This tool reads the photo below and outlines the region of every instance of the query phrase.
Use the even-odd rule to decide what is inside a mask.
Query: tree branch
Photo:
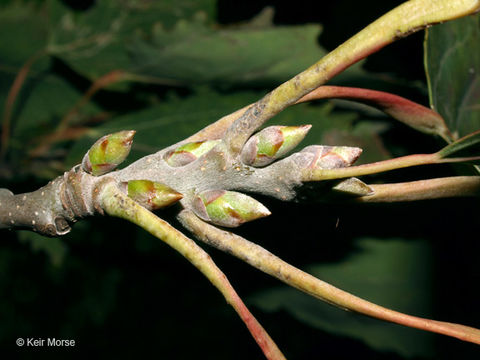
[[[0,229],[5,228],[13,229],[18,228],[29,229],[47,236],[59,236],[68,233],[71,229],[69,224],[81,218],[92,215],[98,210],[94,200],[96,178],[80,170],[78,166],[63,175],[51,181],[45,186],[33,192],[15,195],[7,189],[0,189]]]
[[[15,195],[5,189],[0,189],[0,228],[27,228],[49,236],[63,235],[70,230],[69,224],[83,217],[104,212],[131,221],[165,242],[182,254],[216,286],[241,317],[269,359],[284,359],[283,355],[245,306],[223,274],[208,255],[193,241],[127,196],[123,190],[133,180],[140,180],[137,190],[141,192],[154,182],[167,187],[181,197],[181,204],[184,208],[178,216],[183,225],[200,239],[247,262],[251,265],[309,294],[339,307],[395,323],[456,337],[463,340],[480,344],[480,330],[460,325],[435,321],[407,315],[373,304],[334,287],[292,266],[261,247],[241,237],[219,229],[199,219],[194,213],[202,206],[204,218],[213,223],[215,215],[221,224],[238,224],[242,221],[228,221],[228,216],[243,220],[255,217],[242,205],[254,203],[263,215],[270,213],[255,200],[232,190],[263,194],[283,200],[293,200],[297,195],[296,190],[303,182],[347,178],[412,166],[474,160],[479,160],[480,156],[458,155],[473,150],[477,153],[480,142],[480,133],[468,136],[453,143],[436,153],[413,155],[365,165],[349,167],[362,151],[357,148],[349,148],[313,146],[278,161],[283,154],[270,158],[275,163],[259,165],[245,160],[241,156],[244,145],[254,132],[269,119],[356,62],[395,40],[433,24],[470,14],[480,9],[480,0],[410,0],[380,18],[306,70],[275,89],[259,101],[223,118],[185,140],[139,160],[124,169],[111,172],[128,154],[131,139],[112,141],[117,135],[100,139],[85,156],[83,166],[77,166],[39,190],[30,193]],[[450,196],[478,196],[480,184],[479,177],[456,177],[398,184],[368,186],[359,180],[341,182],[340,191],[349,192],[356,196],[356,201],[399,201]],[[289,141],[281,131],[274,132],[278,138],[263,138],[262,147],[278,149]],[[168,162],[170,154],[186,152],[187,148],[197,148],[206,145],[206,153],[189,153],[181,163]],[[422,115],[421,128],[427,128],[439,119],[424,108],[414,110]],[[319,158],[329,153],[331,162],[325,167],[317,166]],[[403,104],[403,111],[412,104],[390,97],[392,103]],[[251,152],[255,156],[259,155],[257,143],[252,142]],[[208,139],[222,139],[214,142],[192,143]],[[448,138],[444,128],[437,132]],[[379,94],[369,93],[373,99]]]

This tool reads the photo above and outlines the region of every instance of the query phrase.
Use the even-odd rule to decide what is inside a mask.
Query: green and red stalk
[[[480,162],[480,155],[471,155],[470,153],[479,153],[480,143],[480,130],[455,141],[446,146],[438,152],[430,154],[417,154],[356,166],[333,169],[324,169],[320,168],[308,169],[303,169],[302,176],[303,181],[312,181],[329,180],[375,174],[388,171],[414,166],[435,164],[465,162]]]
[[[480,176],[455,176],[399,183],[385,184],[374,184],[368,185],[372,190],[371,194],[350,199],[347,201],[362,202],[406,202],[431,199],[458,197],[476,197],[480,196]]]
[[[389,115],[393,118],[421,132],[440,136],[449,144],[454,138],[441,115],[429,108],[399,96],[385,92],[359,88],[336,86],[321,86],[299,99],[296,103],[302,103],[322,99],[341,99],[350,100],[366,104],[374,107]]]
[[[115,181],[104,183],[98,197],[101,207],[107,214],[127,220],[141,227],[170,246],[177,251],[195,266],[223,295],[227,301],[237,312],[264,353],[268,360],[284,360],[285,358],[269,335],[250,312],[233,288],[224,274],[216,265],[208,254],[192,240],[160,218],[125,195],[117,186]]]
[[[201,240],[210,245],[239,258],[254,267],[308,294],[338,307],[372,317],[406,326],[450,336],[473,343],[480,344],[480,330],[471,327],[450,323],[421,318],[405,314],[374,304],[335,287],[289,264],[260,246],[232,233],[219,229],[204,222],[188,210],[184,210],[177,216],[183,225],[193,233]]]
[[[352,177],[356,177],[366,175],[370,175],[415,166],[448,163],[454,163],[474,161],[480,161],[480,156],[452,158],[441,158],[437,152],[432,154],[420,154],[412,155],[371,163],[362,165],[333,169],[304,169],[302,178],[304,182],[338,179]]]
[[[400,5],[369,25],[307,69],[290,80],[282,84],[252,106],[227,129],[224,139],[233,153],[238,154],[249,137],[265,122],[313,90],[324,84],[329,80],[353,64],[391,43],[412,33],[437,23],[462,17],[480,10],[480,0],[410,0]]]

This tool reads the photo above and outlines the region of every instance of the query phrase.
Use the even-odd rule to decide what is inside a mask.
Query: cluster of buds
[[[183,166],[194,161],[201,156],[205,154],[218,144],[222,140],[207,140],[205,141],[200,141],[188,143],[182,145],[175,149],[170,151],[165,154],[165,160],[170,166],[174,167],[178,167]]]
[[[85,155],[82,161],[82,166],[83,170],[95,176],[103,175],[113,170],[126,159],[131,149],[133,138],[135,131],[132,130],[128,131],[122,131],[107,135],[102,137],[94,143]],[[128,196],[149,210],[154,210],[168,206],[180,200],[183,195],[163,184],[148,180],[132,180],[121,184]]]
[[[224,227],[236,227],[246,222],[270,215],[270,211],[258,201],[249,196],[238,192],[223,190],[208,190],[196,194],[190,204],[196,215],[205,221]],[[241,160],[247,165],[255,167],[263,167],[286,155],[302,141],[310,129],[311,125],[301,126],[273,126],[265,128],[251,137],[246,143],[240,155]],[[89,150],[83,159],[82,166],[83,170],[95,176],[103,175],[115,169],[129,155],[135,131],[121,131],[101,137]],[[122,184],[124,190],[128,196],[149,210],[154,210],[168,206],[182,199],[182,194],[163,184],[148,180],[132,180]],[[360,156],[362,149],[354,147],[330,146],[319,146],[315,145],[307,147],[297,154],[304,154],[305,167],[313,169],[330,169],[350,166]],[[194,161],[214,148],[222,140],[206,140],[186,143],[166,153],[164,159],[171,167],[178,167],[186,165]],[[339,183],[332,189],[339,192],[352,194],[365,193],[371,191],[367,186],[357,179],[352,178]]]
[[[131,130],[127,131],[122,131],[107,135],[102,137],[93,144],[82,160],[82,166],[83,170],[95,176],[103,175],[113,170],[126,159],[130,151],[135,131]]]

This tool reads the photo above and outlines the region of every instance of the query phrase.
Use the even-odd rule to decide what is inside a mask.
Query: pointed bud
[[[332,189],[333,190],[342,194],[349,196],[364,196],[373,194],[374,190],[369,186],[365,183],[357,178],[353,177],[341,181],[335,185]]]
[[[204,220],[220,226],[229,227],[236,227],[246,222],[270,215],[270,211],[262,204],[249,196],[237,192],[221,190],[209,190],[201,193],[196,196],[193,202],[193,209],[197,216]]]
[[[178,167],[183,166],[195,160],[209,151],[222,140],[207,140],[205,141],[199,141],[185,144],[175,149],[168,152],[165,156],[165,160],[170,166],[174,167]]]
[[[127,183],[127,195],[144,207],[150,210],[154,210],[168,206],[176,202],[184,196],[166,185],[148,180],[132,180]]]
[[[82,168],[87,172],[95,176],[103,175],[113,170],[126,159],[130,151],[135,131],[132,130],[128,131],[122,131],[104,136],[95,142],[84,157],[82,161]]]
[[[257,167],[262,167],[267,165],[286,154],[296,147],[304,138],[310,129],[312,125],[304,125],[302,126],[274,126],[268,127],[254,135],[247,141],[242,150],[241,157],[242,160],[245,164]]]
[[[334,146],[312,145],[314,146],[309,146],[302,150],[302,152],[306,152],[314,154],[314,158],[308,168],[329,169],[347,167],[353,164],[358,159],[362,152],[362,148],[341,146]]]

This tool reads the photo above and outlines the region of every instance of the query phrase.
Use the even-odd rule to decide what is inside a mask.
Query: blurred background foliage
[[[17,193],[34,190],[80,161],[87,148],[103,134],[120,129],[138,130],[129,162],[178,141],[228,113],[254,101],[313,62],[379,16],[403,1],[367,1],[339,0],[314,6],[309,2],[201,0],[106,0],[102,1],[50,0],[5,0],[0,3],[0,103],[2,107],[2,158],[0,168],[0,185]],[[152,353],[166,359],[262,359],[262,354],[239,319],[213,287],[182,258],[153,237],[122,221],[109,218],[91,218],[75,225],[72,233],[60,239],[47,239],[30,232],[0,233],[0,353],[25,358],[29,353],[15,346],[16,337],[52,337],[76,340],[76,347],[67,351],[113,356]],[[476,199],[444,200],[392,205],[325,205],[314,199],[308,204],[286,204],[261,198],[274,215],[240,228],[237,232],[297,266],[354,294],[407,313],[480,327],[480,320],[474,288],[479,281],[477,235],[480,227]],[[208,250],[289,359],[472,359],[479,350],[476,346],[344,312],[300,293],[216,250]],[[452,129],[462,135],[479,128],[480,64],[478,16],[431,28],[423,57],[423,33],[416,34],[385,49],[341,74],[332,83],[394,92],[427,105],[429,100],[445,117]],[[330,101],[290,107],[272,121],[276,124],[314,124],[305,143],[359,146],[363,148],[362,163],[401,155],[439,150],[441,142],[398,124],[370,108],[351,103]],[[403,170],[366,179],[371,182],[396,182],[468,172],[469,168],[444,166]],[[175,225],[174,208],[160,214]],[[53,355],[41,348],[36,354]]]

